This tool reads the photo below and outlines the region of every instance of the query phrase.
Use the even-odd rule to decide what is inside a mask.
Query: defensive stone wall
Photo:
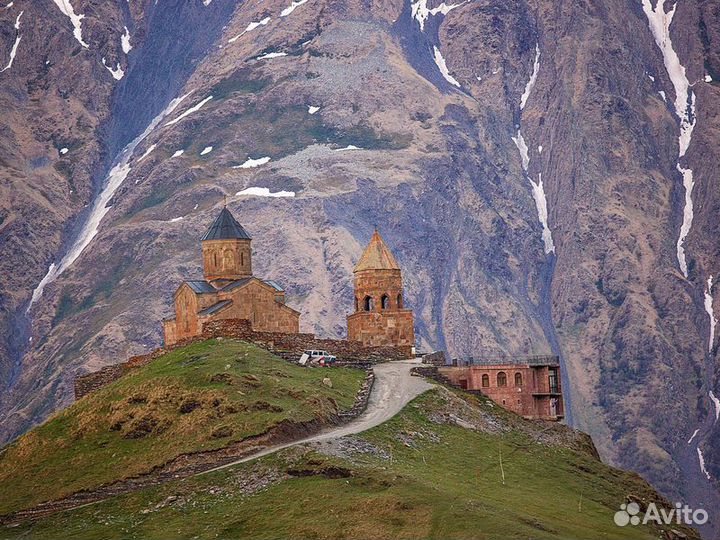
[[[422,356],[422,363],[424,364],[436,366],[442,366],[446,365],[446,357],[444,351],[437,351],[432,353],[426,354]]]

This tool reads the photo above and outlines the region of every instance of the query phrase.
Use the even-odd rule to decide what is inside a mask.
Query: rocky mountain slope
[[[301,308],[303,329],[323,335],[341,336],[351,303],[351,267],[377,224],[404,268],[408,304],[415,309],[421,348],[445,348],[454,356],[495,352],[560,354],[565,368],[569,421],[592,434],[604,459],[640,472],[668,496],[707,508],[720,508],[720,414],[714,285],[719,269],[717,164],[720,115],[720,11],[713,1],[602,0],[574,1],[298,0],[157,2],[15,1],[0,8],[0,63],[13,58],[0,77],[3,128],[0,132],[0,211],[2,347],[2,438],[8,441],[68,402],[74,373],[117,361],[160,343],[160,319],[170,313],[170,297],[179,279],[199,274],[199,237],[228,195],[228,204],[254,238],[256,272],[286,285],[289,303]]]
[[[349,368],[316,369],[294,366],[250,344],[232,340],[209,340],[178,349],[157,359],[84,398],[8,445],[0,454],[0,529],[3,538],[196,537],[390,538],[502,538],[530,536],[536,538],[699,538],[696,531],[682,525],[616,527],[613,517],[621,504],[634,501],[643,508],[652,502],[668,508],[670,504],[637,475],[602,464],[588,436],[559,424],[527,421],[493,404],[490,400],[440,386],[410,375],[408,364],[378,366],[366,414],[356,420],[365,425],[400,399],[388,384],[417,386],[423,390],[374,428],[351,434],[353,422],[332,428],[338,413],[354,405],[366,371]],[[276,452],[240,462],[225,459],[233,452],[265,452],[282,442]],[[316,440],[289,446],[313,427],[326,427]],[[105,497],[92,498],[104,489]]]

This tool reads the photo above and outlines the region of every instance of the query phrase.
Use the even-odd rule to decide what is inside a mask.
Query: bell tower
[[[414,319],[412,310],[404,308],[404,302],[401,270],[396,260],[376,229],[369,243],[353,271],[355,295],[354,302],[355,311],[348,318],[348,339],[359,341],[367,346],[393,346],[407,349],[408,356],[413,353],[415,341],[414,332]]]
[[[203,257],[204,275],[206,280],[212,282],[220,281],[212,284],[222,286],[224,281],[232,281],[252,276],[251,245],[251,238],[225,206],[201,240]]]

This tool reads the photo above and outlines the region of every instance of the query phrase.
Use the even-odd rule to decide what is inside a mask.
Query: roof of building
[[[251,281],[254,277],[248,277],[232,281],[220,289],[223,292],[235,289],[244,285]]]
[[[217,291],[210,283],[204,280],[188,280],[184,282],[196,293],[199,294],[209,293],[213,293]]]
[[[355,272],[372,269],[383,269],[400,270],[398,263],[377,230],[376,229],[368,245],[354,269]]]
[[[251,238],[226,207],[223,207],[223,209],[209,229],[201,239],[201,241],[212,240],[239,239],[250,240]]]
[[[198,316],[204,316],[211,315],[227,307],[233,303],[231,299],[227,299],[218,302],[198,312]]]
[[[254,277],[248,277],[232,281],[224,286],[220,290],[224,292],[236,289],[236,288],[241,287],[255,279],[272,287],[277,291],[282,292],[284,291],[283,287],[276,282],[272,280],[264,280]]]
[[[264,282],[265,283],[269,285],[275,289],[280,292],[284,291],[283,287],[276,282],[272,280],[263,280]]]

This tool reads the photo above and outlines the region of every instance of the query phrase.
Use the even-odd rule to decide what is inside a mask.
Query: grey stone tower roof
[[[215,221],[201,239],[201,241],[212,240],[241,239],[250,240],[251,238],[225,206]]]

